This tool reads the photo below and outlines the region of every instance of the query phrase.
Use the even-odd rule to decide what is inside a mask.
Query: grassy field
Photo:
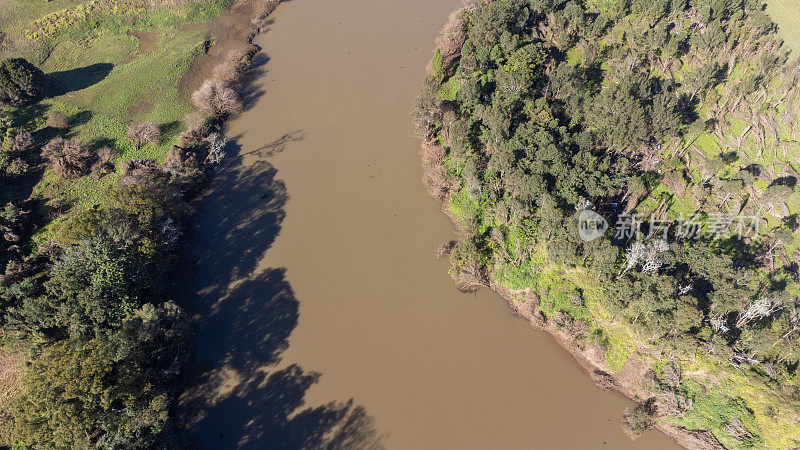
[[[779,33],[789,47],[796,53],[800,53],[800,0],[767,0],[767,11],[772,18],[779,26]]]
[[[33,133],[39,146],[58,134],[76,139],[96,151],[103,147],[111,147],[118,156],[117,161],[144,159],[161,161],[186,127],[185,116],[193,110],[187,92],[180,91],[179,82],[186,75],[192,60],[207,49],[212,39],[208,24],[221,14],[228,0],[216,0],[180,3],[176,6],[153,7],[136,0],[56,0],[50,1],[6,0],[0,10],[0,57],[22,56],[40,67],[49,77],[49,94],[37,104],[8,111],[17,126],[23,126]],[[67,205],[65,212],[82,209],[96,203],[103,191],[117,179],[116,175],[101,177],[89,176],[76,180],[60,180],[48,169],[33,190],[33,196],[50,204]],[[160,143],[136,149],[125,133],[133,123],[156,122],[163,129]],[[67,130],[55,130],[47,125],[47,118],[55,110],[69,118],[70,125]],[[51,227],[46,227],[34,241],[46,241]]]

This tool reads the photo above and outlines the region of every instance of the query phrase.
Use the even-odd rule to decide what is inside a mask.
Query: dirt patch
[[[153,110],[153,102],[145,100],[139,100],[134,106],[130,108],[130,114],[134,119],[138,118],[143,117],[148,114]]]
[[[160,39],[156,32],[128,31],[127,34],[136,38],[139,42],[139,47],[137,51],[120,62],[116,66],[124,65],[134,61],[153,52],[157,47]],[[130,112],[133,117],[138,117],[144,115],[152,109],[152,102],[144,101],[139,101],[131,108]]]
[[[212,45],[206,53],[195,58],[191,63],[187,72],[179,83],[179,89],[183,92],[188,94],[194,91],[208,78],[214,76],[214,68],[226,60],[231,53],[240,53],[251,45],[252,38],[261,31],[265,25],[265,18],[274,11],[281,0],[235,0],[227,12],[209,26],[209,35]]]
[[[120,62],[115,65],[119,66],[124,65],[136,60],[140,57],[152,53],[157,47],[159,40],[158,34],[154,32],[132,31],[128,31],[127,34],[136,38],[139,42],[139,46],[137,51]]]

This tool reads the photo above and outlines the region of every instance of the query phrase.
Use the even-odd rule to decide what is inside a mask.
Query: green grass
[[[478,202],[472,199],[466,191],[466,189],[461,189],[453,194],[450,198],[448,204],[450,211],[457,220],[461,222],[468,223],[475,219],[479,211],[479,206]]]
[[[620,371],[632,353],[636,351],[637,347],[635,342],[624,328],[607,328],[602,342],[605,349],[605,357],[606,363],[611,371],[614,372]]]
[[[47,73],[89,66],[95,64],[106,63],[115,64],[120,62],[137,51],[139,43],[135,37],[124,34],[105,33],[85,40],[59,42],[41,68]]]
[[[743,448],[752,447],[761,443],[760,430],[755,421],[755,416],[744,400],[732,392],[734,388],[730,383],[724,382],[710,390],[692,379],[682,383],[681,388],[685,396],[693,400],[693,407],[683,417],[676,419],[675,423],[692,430],[703,429],[711,430],[715,437],[727,448]],[[751,436],[735,436],[725,429],[735,420],[739,421],[741,425]]]
[[[552,317],[559,311],[566,313],[572,318],[576,320],[586,320],[590,315],[581,290],[563,276],[561,270],[555,269],[549,270],[542,270],[537,278],[535,285],[540,298],[540,308],[548,317]]]
[[[60,132],[46,126],[48,111],[59,111],[71,118],[70,128],[60,134],[80,141],[95,151],[104,146],[113,147],[120,160],[148,159],[160,162],[185,128],[184,116],[193,110],[188,95],[180,90],[179,85],[191,62],[204,49],[208,35],[207,27],[197,25],[212,21],[223,12],[228,0],[191,3],[175,7],[143,8],[140,0],[53,0],[49,2],[34,0],[7,0],[0,9],[0,25],[9,45],[0,49],[0,57],[9,56],[1,52],[13,51],[39,65],[52,78],[51,84],[61,95],[44,99],[40,103],[13,111],[17,124],[33,131],[39,146]],[[45,242],[66,216],[97,203],[105,190],[119,177],[115,174],[99,179],[93,175],[74,180],[59,180],[49,169],[33,191],[33,196],[54,205],[64,205],[61,216],[40,230],[33,240]],[[162,127],[162,141],[158,144],[136,149],[126,135],[131,124],[152,120]],[[157,43],[141,53],[138,38],[128,34],[134,30],[150,32],[157,36]],[[35,40],[25,36],[25,30],[49,29]],[[50,15],[36,25],[32,25],[44,15]],[[90,73],[87,68],[95,66],[100,68]]]
[[[787,46],[796,54],[800,53],[800,0],[767,0],[767,12],[775,23],[779,25],[779,34],[784,40]]]

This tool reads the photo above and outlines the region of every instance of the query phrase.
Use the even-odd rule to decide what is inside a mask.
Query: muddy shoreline
[[[180,90],[188,94],[195,91],[207,78],[213,77],[215,68],[229,59],[232,53],[243,51],[251,56],[260,50],[253,42],[254,38],[265,31],[270,16],[283,0],[234,0],[227,10],[216,19],[210,28],[209,37],[210,46],[207,51],[193,59],[189,65],[189,69],[179,82]]]

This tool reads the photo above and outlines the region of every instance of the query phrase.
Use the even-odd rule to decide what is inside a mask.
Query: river
[[[198,324],[198,358],[203,378],[183,398],[191,434],[205,449],[320,446],[365,447],[377,443],[390,448],[674,448],[676,444],[655,430],[634,442],[624,435],[620,425],[621,411],[632,403],[618,394],[597,389],[576,362],[549,337],[514,316],[499,295],[484,289],[476,295],[460,294],[447,274],[448,262],[435,259],[437,246],[454,238],[454,229],[422,186],[418,143],[411,130],[409,108],[423,77],[436,35],[459,2],[455,0],[289,0],[272,15],[269,31],[256,39],[264,51],[258,55],[249,108],[229,124],[228,135],[236,145],[223,160],[209,193],[202,199],[190,240],[197,266],[191,268]]]

